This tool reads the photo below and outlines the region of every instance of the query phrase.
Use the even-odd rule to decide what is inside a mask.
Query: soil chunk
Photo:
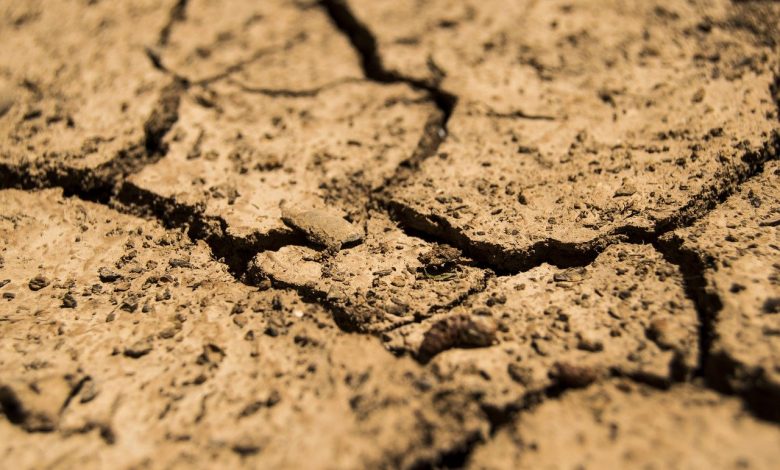
[[[309,241],[317,245],[333,250],[338,250],[347,245],[351,245],[361,241],[363,237],[362,231],[335,212],[321,209],[302,210],[292,207],[282,207],[282,220],[288,225],[303,233]]]
[[[780,429],[744,413],[738,400],[688,385],[680,385],[664,390],[622,381],[594,385],[586,389],[569,391],[556,400],[547,401],[503,427],[491,441],[476,448],[466,468],[486,470],[520,468],[744,468],[768,469],[773,468],[779,455]]]
[[[419,257],[435,249],[435,245],[405,234],[385,216],[372,213],[363,242],[349,249],[339,251],[325,258],[314,249],[301,246],[287,246],[278,250],[259,253],[249,264],[248,272],[258,279],[269,279],[277,285],[290,286],[308,294],[320,297],[337,312],[338,320],[346,327],[360,331],[378,333],[412,321],[416,318],[428,318],[437,310],[442,310],[483,286],[487,275],[486,271],[470,266],[460,266],[441,275],[426,274]]]
[[[46,170],[81,179],[78,183],[86,186],[96,181],[87,181],[87,176],[102,178],[114,159],[123,159],[130,165],[135,165],[145,156],[141,151],[147,142],[144,126],[168,82],[167,77],[154,67],[144,52],[144,46],[154,42],[157,28],[163,25],[174,0],[151,2],[147,0],[132,0],[125,2],[91,2],[87,5],[51,5],[46,1],[33,0],[13,5],[4,2],[0,27],[3,31],[4,48],[0,53],[0,80],[7,85],[0,93],[0,169],[16,173],[28,181],[43,182]]]
[[[98,271],[99,278],[102,282],[107,283],[111,283],[121,279],[122,276],[118,273],[106,267],[101,267]]]
[[[37,291],[42,289],[48,286],[52,282],[42,275],[37,275],[29,281],[28,286],[31,291]]]
[[[424,160],[410,178],[387,190],[387,200],[401,223],[456,245],[493,269],[513,271],[529,269],[540,256],[560,256],[554,247],[566,247],[571,251],[590,251],[618,233],[655,233],[706,211],[709,204],[760,165],[774,157],[780,136],[777,131],[777,110],[773,96],[777,53],[751,33],[754,18],[725,0],[693,3],[621,1],[587,0],[572,6],[563,1],[486,2],[454,6],[446,0],[419,3],[347,2],[358,19],[373,31],[386,68],[431,84],[460,98],[447,124],[448,135],[433,158]],[[675,20],[664,18],[662,11],[673,11]],[[451,28],[429,27],[441,23],[458,25]],[[689,97],[704,89],[694,104]],[[712,26],[704,32],[699,24]],[[606,24],[621,24],[616,30]]]
[[[776,405],[780,397],[780,318],[776,314],[780,289],[780,226],[761,223],[777,217],[780,212],[780,163],[774,161],[766,164],[762,173],[744,184],[739,190],[722,204],[692,226],[665,236],[662,241],[668,250],[697,272],[700,288],[709,295],[703,297],[707,308],[718,312],[706,321],[712,343],[706,371],[709,380],[720,389],[746,394],[757,411],[775,419],[780,419],[780,410]]]
[[[581,387],[614,373],[641,377],[650,382],[667,385],[693,374],[698,358],[698,316],[693,304],[685,295],[682,273],[648,245],[617,244],[609,247],[587,266],[582,268],[562,269],[546,264],[519,274],[489,278],[485,288],[451,311],[432,315],[386,333],[388,347],[428,359],[444,376],[467,377],[474,370],[491,378],[489,383],[472,385],[484,395],[483,401],[499,407],[527,393],[538,392],[552,386]],[[496,322],[495,345],[482,343],[479,349],[463,349],[458,346],[460,332],[468,332],[471,320],[492,319]],[[477,337],[486,340],[489,334]]]

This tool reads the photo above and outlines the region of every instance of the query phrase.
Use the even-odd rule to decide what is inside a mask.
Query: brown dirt
[[[364,468],[773,468],[780,454],[780,128],[778,118],[780,3],[756,0],[627,1],[275,0],[265,2],[189,0],[71,0],[14,2],[0,1],[0,373],[0,468],[162,468],[185,467]]]

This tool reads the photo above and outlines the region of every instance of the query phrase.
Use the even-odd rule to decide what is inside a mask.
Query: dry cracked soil
[[[762,0],[0,0],[0,468],[546,468],[778,468],[780,448],[780,1]]]

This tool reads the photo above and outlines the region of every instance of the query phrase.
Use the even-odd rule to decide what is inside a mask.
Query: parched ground
[[[764,0],[0,0],[0,468],[42,468],[778,468],[780,445],[780,2]]]

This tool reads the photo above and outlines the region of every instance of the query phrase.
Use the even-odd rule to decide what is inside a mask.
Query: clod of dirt
[[[409,178],[387,189],[386,200],[400,223],[463,249],[471,257],[495,270],[518,272],[548,259],[557,264],[571,263],[579,254],[592,252],[616,233],[656,233],[695,218],[777,152],[777,109],[773,97],[777,52],[757,42],[746,21],[726,0],[690,3],[666,1],[626,3],[618,0],[582,0],[574,6],[562,1],[489,1],[455,7],[447,0],[425,2],[347,2],[358,21],[371,29],[384,66],[391,72],[411,76],[460,97],[447,123],[448,137],[438,148],[436,158],[426,158]],[[658,11],[673,10],[676,20],[668,20]],[[691,103],[690,97],[702,89],[701,101]],[[711,28],[705,32],[697,27],[707,22]],[[444,22],[453,28],[429,27]]]
[[[590,367],[564,362],[556,362],[550,372],[550,376],[563,387],[572,388],[580,388],[585,387],[598,380],[601,375],[598,370]]]
[[[37,291],[42,289],[48,286],[51,281],[42,275],[38,275],[31,279],[28,284],[29,289],[33,291]]]
[[[131,345],[125,348],[124,355],[131,358],[139,358],[149,353],[153,350],[154,345],[151,338],[145,338],[135,342]]]
[[[440,320],[433,324],[426,332],[418,353],[418,359],[423,362],[427,362],[436,355],[443,351],[453,348],[472,348],[487,347],[493,344],[496,340],[497,325],[492,318],[481,317],[465,314],[457,314]]]
[[[179,217],[188,211],[224,224],[231,236],[248,244],[278,247],[284,240],[293,237],[294,231],[280,219],[283,200],[306,209],[317,208],[346,214],[357,226],[364,222],[369,190],[379,189],[414,152],[425,135],[426,122],[437,113],[436,107],[423,93],[401,84],[386,85],[365,81],[349,81],[305,95],[271,95],[247,91],[230,79],[208,86],[214,105],[207,110],[192,96],[202,89],[193,85],[182,98],[177,122],[165,138],[166,156],[130,177],[125,192],[156,204],[165,209],[176,208],[170,217]],[[275,73],[287,75],[289,71],[274,63]],[[245,134],[247,127],[263,139],[250,138]]]
[[[145,140],[144,123],[151,114],[167,78],[145,57],[142,45],[153,42],[174,0],[146,3],[91,2],[87,5],[67,5],[53,6],[34,0],[2,8],[5,14],[9,8],[26,21],[16,23],[6,14],[0,20],[5,48],[0,54],[0,63],[6,83],[16,85],[13,90],[0,91],[0,166],[20,180],[42,185],[57,179],[73,186],[89,186],[88,176],[99,177],[117,169],[116,160],[124,159],[128,165],[137,165],[140,155]]]
[[[697,314],[692,301],[686,298],[682,273],[649,245],[617,244],[609,247],[590,264],[584,268],[562,269],[545,264],[523,273],[490,278],[484,290],[471,296],[455,309],[398,328],[386,334],[389,348],[425,357],[437,352],[430,360],[441,374],[448,377],[462,377],[476,371],[491,379],[473,387],[483,395],[483,402],[499,407],[514,402],[529,392],[541,392],[551,387],[581,387],[612,373],[641,378],[649,382],[666,385],[692,375],[698,360]],[[494,317],[498,327],[495,334],[501,346],[479,349],[442,349],[439,344],[449,345],[449,336],[438,332],[447,325],[433,326],[453,315],[474,315]],[[429,330],[436,333],[425,337]]]
[[[63,296],[61,306],[63,308],[76,308],[78,304],[76,299],[72,293],[68,292]]]
[[[292,207],[282,206],[282,220],[289,226],[303,233],[308,240],[313,243],[331,250],[339,250],[343,247],[360,242],[363,238],[362,231],[333,211],[318,209],[302,210]]]
[[[458,262],[461,256],[461,251],[456,248],[446,245],[437,244],[427,251],[419,255],[418,259],[422,264],[426,272],[433,274],[444,271],[449,269]]]
[[[122,278],[121,274],[118,273],[106,267],[101,267],[98,271],[99,279],[103,282],[107,283],[111,283],[116,281]]]

